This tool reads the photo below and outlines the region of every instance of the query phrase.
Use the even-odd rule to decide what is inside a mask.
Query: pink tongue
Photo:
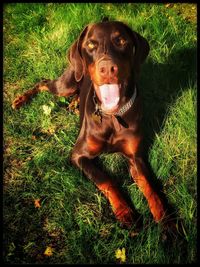
[[[105,84],[101,86],[99,86],[99,88],[101,97],[103,108],[104,109],[111,109],[115,107],[118,103],[120,98],[119,95],[119,86],[116,84]]]

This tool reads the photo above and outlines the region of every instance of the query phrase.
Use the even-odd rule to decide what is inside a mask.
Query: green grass
[[[196,156],[196,6],[192,4],[176,5],[168,7],[162,4],[22,4],[4,4],[4,128],[4,244],[3,253],[5,263],[117,263],[115,251],[124,247],[126,252],[126,263],[193,263],[197,260],[196,252],[197,220]],[[72,166],[69,160],[78,132],[79,119],[77,115],[68,113],[62,106],[62,100],[45,92],[38,95],[27,105],[18,110],[12,110],[11,103],[15,96],[25,91],[42,78],[57,78],[67,66],[66,52],[82,30],[89,23],[99,21],[105,16],[124,22],[147,38],[151,47],[151,52],[143,68],[140,85],[143,99],[144,118],[145,146],[151,166],[158,181],[162,184],[164,193],[174,208],[176,217],[182,220],[183,233],[181,237],[176,236],[167,242],[162,240],[162,227],[154,223],[145,199],[139,190],[131,181],[126,161],[116,154],[100,156],[101,163],[110,174],[123,182],[122,186],[138,211],[142,214],[144,227],[137,236],[131,237],[129,231],[121,228],[114,218],[110,207],[105,198],[81,172]],[[51,256],[45,256],[44,252],[48,246],[54,250]],[[43,109],[43,105],[51,107],[51,113],[46,115]],[[40,208],[35,207],[33,202],[40,199]]]

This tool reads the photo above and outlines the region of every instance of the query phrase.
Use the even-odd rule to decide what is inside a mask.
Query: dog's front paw
[[[21,96],[16,97],[12,103],[12,107],[13,109],[17,109],[21,107],[24,103],[26,103],[27,100],[25,96],[23,95],[19,95]]]
[[[117,219],[120,223],[121,223],[122,227],[128,228],[128,229],[132,227],[134,220],[133,215],[133,211],[129,208],[128,207],[121,209],[121,208],[116,210],[115,212],[114,212]]]

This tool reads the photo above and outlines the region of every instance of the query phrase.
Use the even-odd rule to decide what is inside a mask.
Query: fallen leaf
[[[34,203],[35,208],[41,208],[40,199],[36,199],[35,198]]]
[[[165,4],[166,9],[167,8],[172,6],[172,4],[170,3],[166,3],[168,4]]]
[[[137,232],[131,231],[133,232],[130,232],[129,236],[132,237],[138,236],[140,234]]]
[[[34,135],[32,135],[31,139],[34,140],[36,140],[36,136]]]
[[[42,107],[45,115],[50,115],[51,111],[51,107],[47,106],[48,105],[43,105]]]
[[[44,254],[44,255],[49,257],[52,256],[53,252],[53,248],[52,248],[49,246],[48,246],[45,251]]]

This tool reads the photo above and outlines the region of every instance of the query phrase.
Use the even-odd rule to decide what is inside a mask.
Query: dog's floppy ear
[[[143,37],[141,35],[134,31],[126,25],[127,24],[122,23],[123,25],[126,29],[133,42],[133,50],[134,66],[135,73],[137,77],[138,78],[140,74],[140,69],[142,64],[143,64],[149,53],[150,47],[148,41]]]
[[[109,20],[109,18],[107,17],[103,17],[102,20],[102,22],[108,22]]]
[[[135,48],[135,55],[136,59],[140,65],[143,64],[149,53],[150,49],[150,47],[148,41],[143,37],[139,34],[133,31],[134,39],[136,47]]]
[[[133,49],[134,57],[134,63],[135,69],[136,79],[138,79],[140,75],[141,66],[144,62],[148,55],[150,50],[150,47],[148,41],[143,37],[139,34],[133,31],[134,45]]]
[[[68,54],[68,58],[74,70],[74,76],[76,81],[79,82],[82,78],[85,72],[85,68],[83,60],[81,54],[81,46],[84,38],[88,29],[88,26],[86,26],[84,30],[81,33],[79,37],[73,44],[70,49]]]

